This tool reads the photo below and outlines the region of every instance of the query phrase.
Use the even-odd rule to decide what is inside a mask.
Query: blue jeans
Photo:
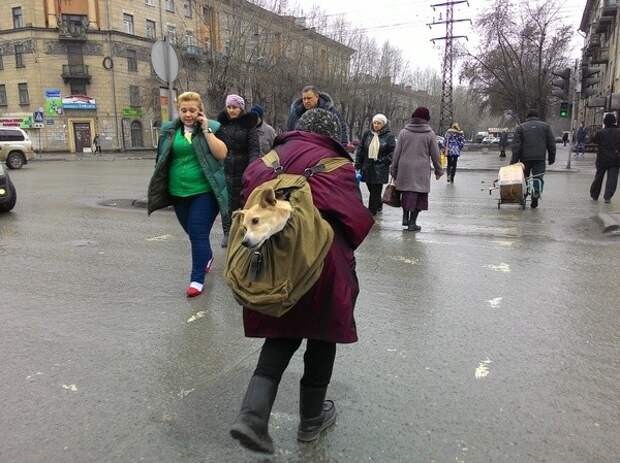
[[[188,197],[175,197],[174,206],[176,215],[182,227],[189,236],[191,244],[192,262],[192,266],[191,281],[200,283],[204,283],[206,271],[206,267],[213,255],[210,240],[210,233],[214,222],[219,212],[219,207],[216,199],[213,193],[210,192]]]

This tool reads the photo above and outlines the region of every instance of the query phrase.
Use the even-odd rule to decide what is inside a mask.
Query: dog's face
[[[292,211],[292,207],[288,201],[278,200],[273,189],[263,191],[259,203],[248,209],[233,212],[233,218],[240,215],[242,216],[242,222],[246,232],[242,242],[243,245],[251,249],[257,249],[267,240],[272,236],[284,229],[290,217]]]

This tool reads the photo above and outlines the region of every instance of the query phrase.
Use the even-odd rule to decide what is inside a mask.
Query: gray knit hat
[[[301,131],[316,133],[327,136],[337,141],[339,141],[341,137],[341,124],[337,117],[327,110],[319,108],[315,108],[305,112],[298,121],[295,128]]]

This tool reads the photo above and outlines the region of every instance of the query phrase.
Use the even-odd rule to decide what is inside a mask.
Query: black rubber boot
[[[336,419],[336,410],[334,402],[330,400],[325,400],[327,386],[323,387],[312,387],[300,385],[300,424],[298,430],[298,440],[302,442],[312,442],[319,438],[321,432],[334,424]]]
[[[242,446],[250,450],[271,454],[274,453],[274,448],[273,441],[268,432],[269,419],[271,411],[278,389],[278,384],[271,379],[264,377],[254,375],[251,379],[241,407],[241,411],[235,422],[230,429],[230,433],[233,438],[239,441]]]
[[[411,212],[407,230],[410,231],[416,231],[416,232],[421,230],[421,227],[416,224],[417,218],[419,213],[419,209],[415,209],[415,210]]]
[[[409,223],[410,212],[406,210],[403,209],[403,214],[402,225],[403,227],[407,227]]]

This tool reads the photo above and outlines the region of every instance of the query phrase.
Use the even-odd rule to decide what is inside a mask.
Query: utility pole
[[[442,69],[442,91],[440,107],[439,134],[443,135],[453,122],[454,115],[453,100],[453,70],[454,54],[453,41],[463,38],[468,40],[467,36],[461,35],[455,36],[453,31],[454,29],[454,23],[463,22],[471,22],[471,19],[454,19],[454,6],[460,4],[465,3],[469,6],[468,0],[455,0],[431,5],[434,11],[439,8],[445,8],[445,20],[441,20],[441,12],[439,20],[428,24],[429,28],[433,26],[446,24],[446,33],[444,37],[438,37],[430,39],[433,44],[437,41],[445,40],[445,48]]]

